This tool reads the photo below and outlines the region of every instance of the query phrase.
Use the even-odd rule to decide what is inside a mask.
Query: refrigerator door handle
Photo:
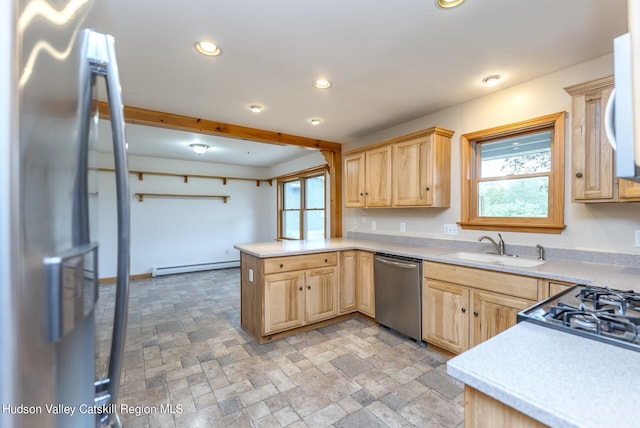
[[[615,87],[611,93],[607,102],[605,110],[604,124],[606,136],[613,150],[616,150],[615,120]]]
[[[113,139],[117,202],[117,232],[118,238],[117,253],[117,272],[114,323],[109,366],[107,378],[96,381],[96,405],[104,406],[111,404],[114,409],[118,396],[126,331],[129,293],[130,231],[129,182],[124,126],[124,111],[113,36],[88,30],[83,30],[88,32],[87,58],[93,75],[105,76]],[[117,414],[109,412],[98,419],[98,425],[120,425]]]

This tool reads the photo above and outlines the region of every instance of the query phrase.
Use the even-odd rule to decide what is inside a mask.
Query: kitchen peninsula
[[[483,418],[482,413],[474,414],[474,403],[494,403],[492,418],[498,414],[530,421],[533,426],[539,426],[537,420],[547,425],[572,427],[605,426],[601,409],[604,405],[616,418],[616,426],[631,426],[631,421],[640,409],[640,387],[629,374],[634,372],[640,363],[640,353],[557,331],[529,323],[521,323],[453,358],[448,364],[448,374],[466,384],[465,395],[467,418]],[[640,268],[562,260],[548,260],[541,265],[529,267],[499,265],[460,259],[453,255],[470,248],[452,246],[451,241],[436,245],[415,245],[377,240],[338,238],[318,241],[281,241],[236,245],[242,256],[241,305],[243,328],[248,318],[259,316],[258,324],[253,325],[253,335],[260,341],[270,340],[268,331],[255,334],[260,323],[264,326],[263,300],[265,291],[261,277],[272,275],[289,275],[294,271],[299,279],[316,271],[325,272],[316,284],[336,284],[332,291],[314,295],[335,303],[335,311],[324,315],[322,323],[358,313],[357,304],[351,312],[341,313],[339,299],[345,278],[353,280],[353,276],[343,275],[342,254],[353,251],[371,254],[381,252],[422,259],[426,262],[534,278],[538,281],[538,301],[548,296],[550,282],[591,284],[604,286],[615,282],[617,288],[638,288],[637,279],[640,275]],[[296,307],[304,328],[315,327],[313,318],[305,324],[305,309],[323,307],[301,300]],[[598,399],[599,406],[589,405],[581,396],[585,390]],[[615,364],[603,364],[604,358],[613,358]],[[289,270],[278,274],[274,269]],[[298,288],[289,292],[305,292]],[[289,298],[281,293],[278,298]]]

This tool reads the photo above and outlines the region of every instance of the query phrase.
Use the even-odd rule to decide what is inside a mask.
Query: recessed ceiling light
[[[263,110],[263,106],[258,104],[253,104],[249,106],[249,107],[252,112],[257,113],[261,112]]]
[[[482,79],[482,81],[486,87],[491,87],[496,86],[501,78],[501,76],[499,75],[492,75],[486,77]]]
[[[318,118],[314,118],[310,120],[310,123],[315,126],[316,126],[322,123],[322,120]]]
[[[457,6],[464,2],[466,0],[436,0],[436,3],[439,7],[444,8],[452,8]]]
[[[217,45],[213,43],[204,41],[200,41],[195,44],[197,51],[204,55],[211,56],[217,56],[222,53],[221,48]]]
[[[322,89],[326,89],[332,86],[332,82],[328,80],[324,79],[317,79],[312,82],[312,83],[315,88]]]
[[[210,146],[203,144],[190,144],[190,146],[195,153],[199,155],[201,155],[205,153],[210,147]]]

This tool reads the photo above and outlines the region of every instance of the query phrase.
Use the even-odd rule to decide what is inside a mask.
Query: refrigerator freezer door
[[[7,110],[7,133],[0,132],[0,252],[0,345],[4,354],[0,360],[0,424],[2,428],[46,427],[83,428],[106,424],[119,425],[116,414],[96,416],[91,406],[116,403],[122,362],[128,295],[129,254],[129,194],[121,95],[112,37],[84,30],[93,24],[93,1],[43,0],[12,0],[2,3],[2,23],[14,33],[1,42],[10,52],[0,51],[0,88],[9,88],[9,100],[2,100],[3,111]],[[98,190],[91,187],[96,173],[96,128],[95,83],[99,75],[106,78],[111,111],[118,197],[118,287],[111,363],[107,379],[95,380],[95,332],[94,307],[97,296],[96,244],[91,239],[91,232],[97,230],[89,220],[91,197]]]

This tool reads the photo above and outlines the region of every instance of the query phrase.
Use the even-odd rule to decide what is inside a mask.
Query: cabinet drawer
[[[332,266],[337,264],[337,252],[331,252],[329,253],[321,253],[282,257],[268,258],[263,260],[264,266],[264,274],[269,274],[273,273],[299,270],[315,268],[319,267]]]
[[[464,285],[478,289],[485,290],[527,299],[535,301],[537,298],[537,279],[529,277],[460,266],[431,262],[424,262],[423,267],[423,276],[426,278],[431,278],[452,283]]]

